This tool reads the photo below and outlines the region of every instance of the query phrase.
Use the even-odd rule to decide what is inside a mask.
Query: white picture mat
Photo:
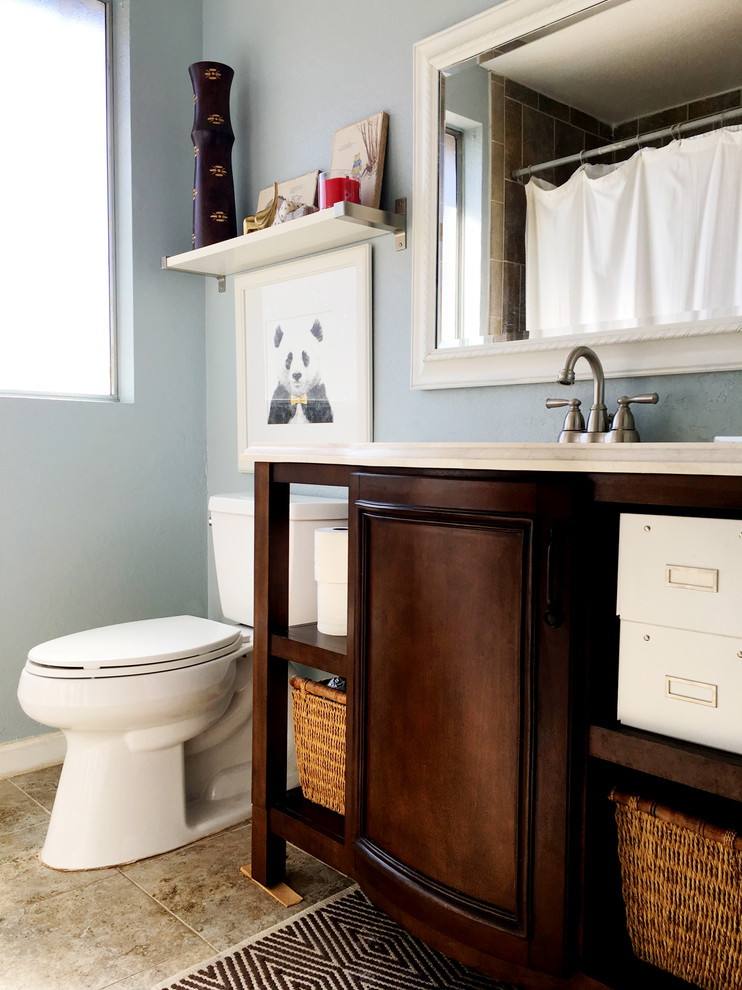
[[[367,243],[236,276],[235,285],[237,341],[238,439],[241,469],[252,464],[245,454],[250,445],[366,442],[371,441],[371,248]],[[321,364],[322,378],[332,410],[333,422],[312,423],[299,416],[287,423],[268,423],[268,414],[282,356],[274,345],[276,327],[280,325],[284,333],[306,333]],[[316,343],[308,336],[315,319],[322,324],[322,342]]]

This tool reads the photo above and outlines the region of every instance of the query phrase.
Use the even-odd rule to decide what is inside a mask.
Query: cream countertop
[[[240,457],[240,471],[252,471],[254,462],[283,462],[351,465],[365,467],[433,468],[444,469],[544,471],[693,475],[742,476],[742,442],[601,444],[521,443],[455,443],[376,442],[356,444],[295,445],[281,444],[249,447]]]

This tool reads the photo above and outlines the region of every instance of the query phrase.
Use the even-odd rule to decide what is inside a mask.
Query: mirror
[[[634,155],[640,145],[657,147],[717,128],[742,124],[742,59],[742,4],[735,0],[534,0],[507,1],[414,45],[413,321],[412,388],[438,388],[555,380],[561,354],[578,342],[598,348],[608,377],[742,368],[742,308],[736,295],[719,306],[704,298],[671,311],[646,310],[550,319],[537,303],[536,288],[561,287],[563,275],[533,276],[544,241],[537,241],[534,200],[546,180],[561,189],[577,169],[592,174]],[[529,261],[526,273],[526,179],[529,183]],[[701,118],[712,122],[696,126],[685,122]],[[605,146],[624,145],[606,154]],[[554,292],[541,293],[548,303]],[[586,268],[598,266],[588,257]]]

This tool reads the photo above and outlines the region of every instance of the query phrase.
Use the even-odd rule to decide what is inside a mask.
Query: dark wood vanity
[[[382,909],[430,945],[497,978],[530,988],[681,988],[689,985],[635,960],[624,921],[610,788],[644,794],[728,825],[742,824],[742,756],[623,727],[616,719],[619,624],[615,612],[619,514],[624,511],[742,518],[742,477],[725,475],[378,466],[280,461],[256,463],[256,589],[252,875],[267,887],[284,879],[287,840],[353,878]],[[347,638],[322,636],[313,625],[288,628],[288,518],[290,485],[336,486],[347,490],[349,501],[349,590]],[[343,817],[286,790],[287,660],[348,678],[346,813]]]

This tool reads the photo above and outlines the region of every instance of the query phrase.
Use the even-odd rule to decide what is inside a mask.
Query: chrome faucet
[[[574,366],[580,357],[584,357],[588,362],[592,372],[594,384],[594,394],[593,403],[588,418],[586,431],[579,407],[579,401],[575,399],[571,400],[547,399],[546,404],[547,408],[569,405],[570,410],[559,438],[560,442],[602,442],[608,430],[608,417],[604,399],[604,373],[600,360],[593,350],[586,346],[577,346],[569,352],[565,364],[558,377],[558,384],[571,385],[575,382]]]
[[[596,353],[589,347],[581,345],[571,350],[557,379],[558,384],[573,385],[575,380],[574,368],[578,359],[583,356],[590,365],[594,383],[594,395],[586,429],[583,417],[579,409],[580,403],[579,399],[546,399],[546,408],[570,406],[559,436],[559,442],[638,442],[639,438],[629,406],[631,402],[656,404],[660,398],[657,393],[639,395],[632,398],[622,395],[618,401],[619,407],[612,424],[607,412],[604,400],[605,380],[602,365]]]
[[[595,435],[594,440],[603,438],[596,435],[606,433],[608,429],[608,418],[607,411],[604,401],[604,373],[600,360],[594,351],[586,346],[577,346],[571,350],[567,357],[565,364],[558,377],[558,383],[564,385],[572,385],[575,381],[574,367],[579,358],[583,357],[587,360],[592,372],[594,384],[594,397],[587,424],[587,434]]]

